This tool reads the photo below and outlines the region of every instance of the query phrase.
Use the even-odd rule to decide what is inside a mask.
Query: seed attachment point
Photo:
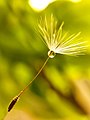
[[[48,54],[49,58],[54,58],[56,54],[56,53],[52,51],[48,51]]]

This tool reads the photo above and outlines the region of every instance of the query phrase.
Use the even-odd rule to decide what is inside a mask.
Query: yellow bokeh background
[[[0,120],[20,120],[18,119],[25,120],[62,120],[90,120],[90,46],[89,48],[90,42],[90,1],[88,0],[49,0],[45,6],[39,9],[34,7],[29,0],[0,0]],[[32,79],[43,64],[48,55],[47,56],[48,49],[43,43],[39,33],[38,26],[39,21],[41,16],[46,16],[44,15],[50,16],[52,13],[60,24],[63,20],[65,22],[64,31],[69,31],[70,34],[81,32],[81,36],[83,40],[87,41],[87,49],[85,55],[77,56],[77,57],[62,55],[56,55],[55,58],[49,60],[45,67],[36,80],[32,84],[26,92],[22,95],[20,99],[9,114],[7,111],[8,106],[13,97],[17,95]],[[34,0],[33,1],[35,4]]]

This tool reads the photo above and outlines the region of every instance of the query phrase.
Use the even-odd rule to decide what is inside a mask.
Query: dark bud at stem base
[[[8,108],[8,112],[12,111],[11,110],[14,106],[15,105],[19,98],[17,95],[10,103]]]

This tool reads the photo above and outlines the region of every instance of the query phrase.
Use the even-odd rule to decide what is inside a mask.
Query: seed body
[[[11,110],[19,99],[19,97],[17,95],[10,103],[9,107],[8,108],[8,112],[12,111]]]

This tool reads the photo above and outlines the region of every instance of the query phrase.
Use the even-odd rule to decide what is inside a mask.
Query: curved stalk
[[[25,88],[20,91],[18,95],[13,98],[10,103],[8,108],[8,112],[12,111],[11,110],[19,99],[21,95],[25,92],[32,83],[38,76],[41,72],[45,66],[48,60],[49,60],[49,56],[44,63],[43,65],[38,72],[34,77]]]

